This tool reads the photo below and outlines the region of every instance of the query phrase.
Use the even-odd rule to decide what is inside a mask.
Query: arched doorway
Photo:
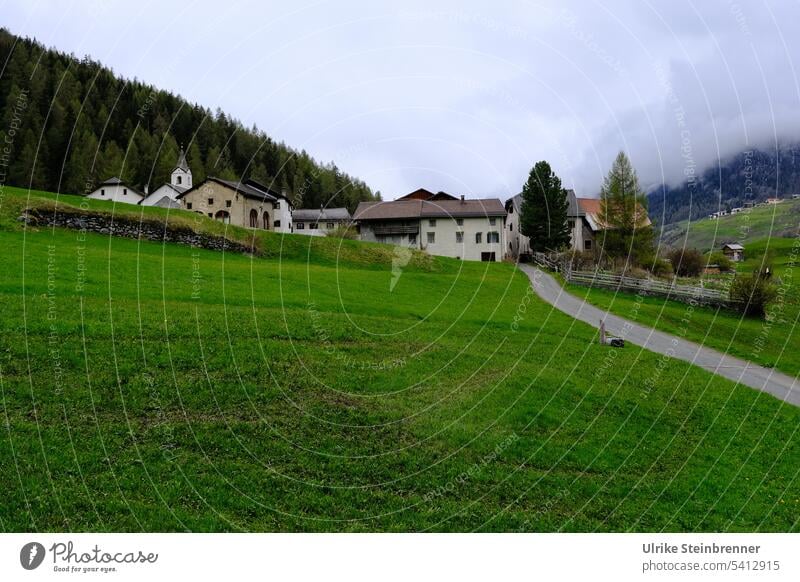
[[[230,215],[227,211],[223,210],[219,210],[215,215],[215,219],[220,221],[226,224],[230,224]]]
[[[270,226],[270,220],[268,212],[265,211],[263,214],[263,229],[268,230],[269,230]]]
[[[258,226],[258,213],[255,209],[251,209],[249,216],[249,223],[250,227],[255,228],[259,227]]]

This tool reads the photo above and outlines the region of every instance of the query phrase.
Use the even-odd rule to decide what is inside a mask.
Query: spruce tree
[[[560,178],[554,173],[547,161],[539,161],[532,169],[522,191],[522,203],[520,211],[520,234],[529,237],[531,250],[535,252],[541,252],[549,250],[557,250],[569,244],[570,240],[570,230],[568,224],[568,202],[566,192],[562,187]]]

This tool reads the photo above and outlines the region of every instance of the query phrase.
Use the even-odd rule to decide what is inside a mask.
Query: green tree
[[[568,208],[567,192],[562,188],[560,178],[554,173],[547,161],[539,161],[532,169],[522,191],[522,203],[520,213],[520,233],[530,238],[530,246],[533,251],[555,250],[570,244],[570,231],[567,218]]]
[[[632,264],[638,264],[646,258],[654,256],[653,245],[653,230],[648,218],[646,209],[647,199],[639,185],[638,178],[634,169],[624,152],[619,152],[605,180],[601,191],[601,219],[603,228],[601,239],[603,251],[609,256],[616,259],[627,258]]]

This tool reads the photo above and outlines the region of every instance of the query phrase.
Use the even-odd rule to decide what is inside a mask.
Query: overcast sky
[[[0,25],[64,51],[93,57],[123,76],[137,78],[211,108],[220,107],[249,125],[256,124],[272,136],[360,177],[390,200],[419,187],[465,195],[506,197],[519,191],[532,164],[546,158],[567,185],[583,196],[597,195],[604,174],[619,149],[629,153],[645,187],[664,181],[675,183],[694,168],[700,170],[735,152],[800,137],[800,87],[793,55],[800,55],[800,5],[795,1],[728,0],[610,1],[495,1],[311,2],[304,0],[199,2],[95,0],[89,1],[0,0]]]

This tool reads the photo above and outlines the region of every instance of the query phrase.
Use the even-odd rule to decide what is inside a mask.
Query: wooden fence
[[[555,257],[540,253],[533,253],[533,260],[538,265],[562,273],[567,282],[583,286],[610,289],[644,295],[660,296],[683,302],[716,305],[730,307],[732,303],[726,291],[698,286],[682,285],[649,278],[638,278],[599,271],[581,271],[573,270],[568,263],[559,263]]]

